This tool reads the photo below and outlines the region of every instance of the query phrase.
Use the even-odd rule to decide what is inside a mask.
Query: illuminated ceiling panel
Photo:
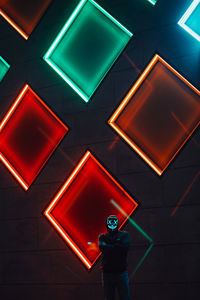
[[[8,63],[0,56],[0,82],[1,82],[7,72],[10,67]]]
[[[178,23],[181,26],[190,34],[200,42],[200,0],[194,0],[185,13]]]
[[[44,213],[45,215],[53,225],[58,232],[89,270],[101,254],[98,247],[98,238],[100,234],[106,231],[105,222],[108,216],[112,214],[117,215],[119,219],[120,229],[127,219],[137,207],[137,203],[132,198],[104,168],[88,150],[70,176],[47,208]],[[126,216],[114,206],[112,202],[114,199],[126,213]]]
[[[60,142],[68,130],[68,129],[46,105],[33,91],[28,85],[26,85],[4,118],[0,125],[0,158],[5,165],[22,186],[26,190],[27,190]]]
[[[160,176],[188,139],[199,124],[200,120],[200,92],[160,57],[157,54],[153,59],[126,96],[108,122],[117,132]]]
[[[44,57],[45,61],[79,94],[83,100],[88,101],[113,64],[127,44],[133,34],[126,29],[100,6],[92,0],[82,0],[76,8],[73,13],[64,26],[47,52]]]
[[[26,39],[27,39],[34,29],[47,8],[51,1],[52,0],[14,0],[16,1],[10,0],[0,0],[0,14]]]

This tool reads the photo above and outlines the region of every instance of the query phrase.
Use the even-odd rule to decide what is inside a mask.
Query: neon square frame
[[[2,81],[5,75],[9,69],[10,67],[10,66],[0,55],[0,82]]]
[[[200,42],[200,32],[199,34],[197,33],[191,28],[186,24],[189,19],[195,11],[198,6],[199,6],[199,13],[200,11],[200,0],[194,0],[189,7],[185,13],[179,21],[178,24],[184,29],[197,40]],[[199,28],[200,26],[200,12],[199,14]]]
[[[0,124],[0,159],[25,190],[27,190],[41,170],[60,142],[68,130],[68,129],[50,109],[37,95],[30,87],[27,83]]]
[[[97,88],[107,73],[121,53],[129,41],[133,34],[129,31],[93,0],[82,0],[78,5],[59,33],[47,52],[46,53],[43,58],[76,92],[85,102],[88,102],[90,98]],[[96,26],[101,33],[92,32],[92,28],[96,28]],[[98,38],[92,44],[91,40],[95,38],[95,34]],[[107,45],[104,41],[107,36]],[[86,23],[90,21],[90,26]],[[78,53],[77,49],[81,49]],[[104,54],[107,50],[108,53]]]
[[[0,15],[18,32],[23,38],[27,40],[39,21],[42,16],[52,0],[40,0],[40,7],[34,7],[36,8],[31,10],[32,15],[30,15],[30,9],[25,15],[23,11],[24,7],[21,12],[20,9],[21,7],[15,7],[12,2],[8,0],[3,3],[0,4]],[[34,3],[34,0],[29,0],[31,1],[27,1],[29,8],[30,6],[30,2]],[[29,14],[29,17],[26,16]]]
[[[108,172],[91,153],[88,149],[83,157],[67,180],[53,199],[45,211],[44,214],[61,236],[67,243],[87,268],[90,269],[101,254],[101,253],[98,247],[98,235],[106,231],[105,222],[107,216],[113,214],[118,215],[120,227],[121,228],[129,216],[131,215],[138,205],[135,201]],[[116,208],[112,204],[110,199],[111,195],[118,198],[117,200],[126,212],[126,217]],[[102,196],[106,191],[106,195]]]
[[[141,157],[158,175],[161,175],[183,146],[198,126],[200,122],[200,91],[198,90],[164,60],[160,56],[156,54],[147,67],[128,93],[117,109],[113,114],[108,121],[108,123]],[[196,111],[195,122],[192,129],[188,133],[188,129],[184,125],[172,112],[172,116],[169,116],[169,118],[175,118],[174,122],[177,122],[177,128],[181,128],[185,135],[187,136],[181,140],[180,144],[177,149],[176,140],[174,145],[175,150],[171,150],[168,161],[161,167],[156,161],[152,160],[149,154],[145,151],[134,141],[134,137],[130,137],[125,131],[127,130],[122,128],[117,124],[118,117],[119,119],[128,105],[132,101],[133,105],[135,105],[137,98],[134,101],[134,97],[137,97],[137,92],[141,93],[142,85],[146,85],[146,89],[148,90],[139,104],[136,104],[134,115],[137,117],[137,113],[140,112],[141,107],[146,103],[151,95],[153,89],[155,93],[155,87],[149,82],[148,77],[152,72],[159,62],[167,72],[173,75],[171,82],[177,80],[176,86],[178,87],[178,84],[184,85],[187,89],[186,92],[192,94],[191,99],[195,98],[194,102],[196,100],[194,111]],[[148,118],[150,115],[149,111]],[[180,89],[183,87],[181,85]]]

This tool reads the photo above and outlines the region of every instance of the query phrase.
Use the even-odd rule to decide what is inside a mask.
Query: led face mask
[[[109,217],[108,217],[106,222],[106,226],[109,232],[110,231],[114,231],[118,230],[119,222],[118,218],[115,216],[111,216]]]

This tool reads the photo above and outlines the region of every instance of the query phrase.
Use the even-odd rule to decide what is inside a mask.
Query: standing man
[[[128,232],[118,230],[119,224],[119,219],[115,216],[109,216],[106,221],[107,233],[99,235],[99,248],[103,255],[103,260],[102,264],[103,272],[103,281],[105,300],[115,300],[115,291],[117,290],[119,294],[121,300],[130,300],[129,281],[127,269],[127,255],[129,248],[130,244],[130,240]]]

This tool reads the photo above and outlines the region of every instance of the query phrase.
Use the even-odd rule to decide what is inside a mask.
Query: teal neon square
[[[92,0],[82,0],[67,21],[43,58],[69,85],[87,102],[93,94],[104,77],[123,50],[132,36],[132,33],[130,32],[95,2]]]
[[[197,33],[200,38],[200,0],[199,2],[195,9],[192,13],[187,20],[185,24],[194,32],[196,32],[196,35]]]
[[[0,56],[0,82],[1,82],[7,72],[10,67],[8,63]]]
[[[153,5],[155,5],[157,1],[158,0],[146,0],[149,2]]]
[[[179,21],[178,24],[181,26],[190,34],[200,42],[200,0],[194,0],[189,7],[185,13]]]

